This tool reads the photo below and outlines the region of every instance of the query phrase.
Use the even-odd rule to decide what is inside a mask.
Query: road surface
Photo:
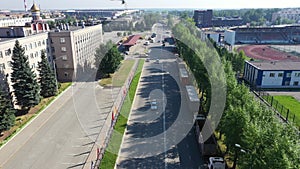
[[[118,94],[119,89],[103,89],[98,86],[97,82],[92,81],[88,82],[78,82],[70,88],[56,100],[25,128],[5,145],[0,150],[0,169],[33,169],[50,168],[48,169],[82,168],[100,131],[104,131],[108,129],[108,126],[103,126],[106,119],[110,120],[111,116],[107,116],[111,109],[114,97]]]
[[[162,47],[158,42],[154,45],[152,44],[150,55],[150,61],[145,63],[130,116],[116,164],[116,168],[120,169],[127,168],[185,168],[192,169],[201,168],[203,164],[196,139],[194,128],[189,128],[186,132],[182,132],[185,125],[192,126],[193,113],[188,110],[187,103],[187,99],[184,94],[184,89],[179,80],[178,68],[174,54],[172,53],[173,47]],[[157,110],[150,110],[150,101],[156,98],[158,107]],[[178,123],[177,119],[182,119],[180,123]],[[156,63],[156,59],[159,59],[159,63]],[[180,138],[178,142],[175,141]]]

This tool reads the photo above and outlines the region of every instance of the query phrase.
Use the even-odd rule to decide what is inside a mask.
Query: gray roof
[[[257,68],[261,70],[300,70],[300,61],[262,61],[246,61]]]

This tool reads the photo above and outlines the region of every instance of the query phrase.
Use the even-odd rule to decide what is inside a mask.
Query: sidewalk
[[[104,125],[97,137],[95,143],[94,143],[91,151],[84,165],[83,169],[97,168],[100,163],[100,161],[103,157],[105,150],[108,145],[113,129],[114,124],[115,125],[117,117],[121,108],[127,92],[129,88],[130,84],[131,81],[134,75],[136,69],[138,65],[138,60],[135,60],[135,62],[127,79],[124,84],[120,89],[117,96],[114,101],[113,105],[108,115]],[[114,113],[114,116],[112,116],[112,113]]]
[[[67,89],[57,98],[45,109],[37,116],[33,119],[20,131],[4,145],[0,148],[0,168],[26,143],[50,118],[55,114],[60,107],[72,97],[72,91],[70,86],[68,89]]]

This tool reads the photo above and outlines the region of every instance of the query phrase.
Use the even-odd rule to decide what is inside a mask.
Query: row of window
[[[294,73],[294,77],[300,77],[300,73]],[[269,77],[275,77],[275,73],[271,73],[270,72]],[[278,72],[277,77],[283,77],[283,73],[279,73]],[[291,77],[291,73],[287,73],[286,76],[287,77]]]

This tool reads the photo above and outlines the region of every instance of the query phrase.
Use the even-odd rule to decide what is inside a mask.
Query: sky
[[[229,9],[252,8],[289,8],[300,7],[300,0],[125,0],[127,4],[127,8],[180,8],[213,9]],[[41,9],[91,9],[118,8],[126,8],[123,4],[122,6],[120,0],[26,0],[28,10],[32,6],[33,2],[39,5]],[[24,0],[0,0],[0,10],[24,10]]]

